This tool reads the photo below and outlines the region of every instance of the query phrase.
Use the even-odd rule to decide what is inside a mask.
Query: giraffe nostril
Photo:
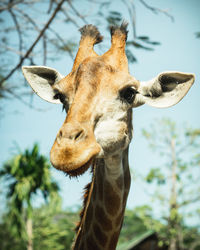
[[[69,143],[76,142],[81,139],[85,136],[85,130],[79,124],[79,126],[75,124],[69,124],[71,123],[67,124],[62,128],[60,130],[57,136],[57,138],[60,142],[62,139],[63,143]]]
[[[81,135],[83,134],[83,130],[82,130],[78,132],[74,138],[74,140],[76,140],[80,139]]]

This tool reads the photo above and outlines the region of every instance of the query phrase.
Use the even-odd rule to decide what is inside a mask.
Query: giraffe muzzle
[[[57,169],[61,170],[65,172],[71,176],[75,176],[79,175],[83,173],[88,169],[96,155],[100,152],[101,148],[99,144],[96,141],[94,134],[92,130],[85,129],[78,124],[70,124],[68,123],[63,125],[59,132],[53,145],[50,154],[50,159],[53,166]]]

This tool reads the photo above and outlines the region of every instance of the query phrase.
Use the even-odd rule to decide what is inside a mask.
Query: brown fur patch
[[[94,80],[94,77],[97,81],[97,74],[101,72],[99,71],[106,66],[104,65],[106,64],[102,63],[102,61],[96,58],[94,59],[93,60],[88,62],[86,66],[87,68],[87,74],[91,75],[93,78]]]
[[[86,99],[84,96],[84,99],[89,100],[95,96],[94,92],[96,93],[97,88],[99,85],[99,79],[101,79],[100,74],[101,68],[106,66],[102,63],[102,61],[96,58],[88,58],[84,60],[84,61],[79,67],[77,71],[76,77],[74,82],[75,88],[75,93],[78,89],[80,85],[81,90],[82,94],[83,92],[88,94],[87,95],[92,92],[92,96],[90,97],[89,95]]]
[[[116,227],[122,226],[121,225],[123,219],[124,213],[124,208],[122,212],[120,212],[120,213],[116,219],[115,222]]]
[[[121,177],[120,175],[116,181],[117,187],[121,190],[122,190],[124,181],[124,178],[122,174]]]
[[[90,203],[87,210],[85,221],[85,226],[84,224],[85,228],[84,228],[86,232],[89,231],[91,224],[91,223],[93,220],[93,207],[92,203]]]
[[[119,212],[118,211],[120,206],[120,199],[116,192],[114,190],[110,183],[107,181],[105,181],[104,186],[104,196],[105,206],[107,211],[110,215],[114,215]]]
[[[98,166],[97,172],[95,178],[96,183],[98,200],[101,201],[103,201],[103,193],[104,195],[103,185],[104,167],[103,160],[98,160],[97,166]]]
[[[71,248],[74,250],[81,250],[79,249],[83,250],[87,250],[89,248],[86,247],[86,243],[81,239],[80,238],[78,245],[76,242],[76,248]]]
[[[102,206],[101,208],[101,206],[97,204],[95,210],[95,217],[98,222],[98,223],[104,231],[110,231],[112,228],[112,222],[107,216],[103,208]]]
[[[99,180],[98,187],[97,191],[98,189],[98,198],[101,202],[103,199],[103,184],[101,180]]]
[[[122,212],[118,217],[116,220],[116,227],[120,228],[119,229],[119,233],[120,232],[123,225],[124,217],[125,210],[126,206],[124,206]]]
[[[99,246],[96,244],[94,239],[92,235],[88,236],[86,240],[87,244],[87,249],[83,249],[86,250],[100,250]],[[82,250],[81,247],[80,250]]]
[[[97,186],[95,181],[94,184],[92,196],[94,201],[96,200],[97,194]]]
[[[117,243],[119,236],[119,232],[116,232],[111,236],[110,241],[108,248],[110,250],[115,250],[116,248]]]
[[[129,167],[128,160],[127,156],[124,158],[123,158],[124,174],[124,186],[125,190],[129,191],[130,187],[131,179]],[[127,154],[128,156],[128,153]]]
[[[83,207],[80,213],[80,221],[77,225],[75,229],[76,233],[78,232],[80,226],[85,212],[86,206],[86,205],[88,201],[89,194],[91,190],[93,179],[91,183],[89,183],[87,184],[84,189],[83,203]],[[95,168],[95,164],[94,162],[91,170],[93,173]]]
[[[106,65],[106,70],[107,70],[111,73],[115,73],[116,71],[117,70],[110,65]]]
[[[108,239],[107,238],[106,234],[104,234],[104,233],[98,225],[99,224],[95,223],[93,225],[93,230],[96,238],[101,246],[105,247],[106,244]]]

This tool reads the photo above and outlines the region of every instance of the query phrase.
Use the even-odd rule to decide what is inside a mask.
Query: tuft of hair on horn
[[[127,21],[123,21],[121,25],[119,26],[111,26],[110,28],[110,32],[112,37],[115,35],[121,36],[122,34],[124,38],[125,36],[125,42],[127,39],[128,33],[127,26],[128,28],[128,23]]]
[[[100,33],[96,26],[95,26],[91,24],[87,25],[86,25],[79,29],[79,30],[81,34],[81,39],[83,39],[87,37],[91,38],[93,40],[93,44],[97,44],[101,42],[103,40],[103,36]]]

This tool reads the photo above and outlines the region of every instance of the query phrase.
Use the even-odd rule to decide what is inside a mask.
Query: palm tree
[[[33,196],[40,190],[43,196],[46,201],[50,201],[52,197],[58,197],[58,185],[52,180],[50,170],[50,165],[46,157],[39,154],[39,148],[38,144],[34,144],[32,150],[25,150],[25,152],[14,156],[11,160],[4,164],[2,169],[0,172],[0,177],[4,177],[8,185],[7,193],[9,213],[9,217],[12,224],[12,229],[22,238],[26,237],[27,241],[27,250],[33,250],[33,245],[32,221],[33,211]]]

